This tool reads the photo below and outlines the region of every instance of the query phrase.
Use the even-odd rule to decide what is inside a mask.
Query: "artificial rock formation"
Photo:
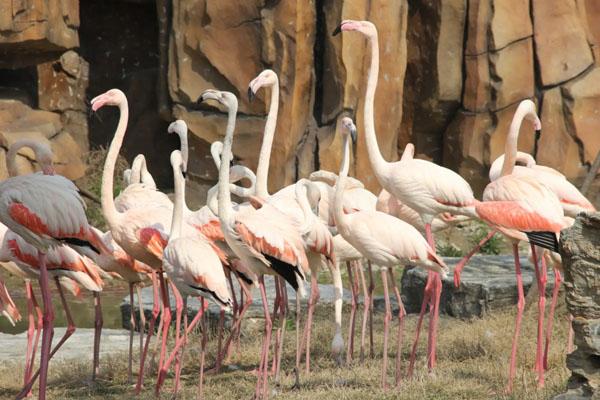
[[[572,325],[575,333],[575,340],[576,350],[567,356],[567,366],[571,371],[567,393],[556,397],[563,400],[574,399],[599,398],[600,394],[600,222],[600,213],[580,214],[572,227],[563,231],[561,235],[561,251],[565,272],[565,284],[567,307],[570,314],[574,317]]]

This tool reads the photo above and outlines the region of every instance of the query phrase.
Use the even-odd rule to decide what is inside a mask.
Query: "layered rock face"
[[[576,350],[567,356],[567,366],[571,371],[567,392],[556,399],[577,399],[598,398],[600,394],[600,284],[599,280],[600,272],[600,213],[590,214],[582,214],[578,216],[573,226],[561,233],[561,253],[564,265],[566,298],[568,310],[573,317],[573,325]]]
[[[28,138],[48,143],[53,149],[57,172],[74,180],[86,173],[82,157],[89,147],[85,98],[89,79],[89,64],[72,49],[79,45],[79,5],[77,1],[67,0],[29,0],[23,1],[9,0],[0,2],[0,72],[0,134],[2,138],[0,148],[0,179],[7,176],[4,162],[7,146],[22,138]],[[22,173],[31,172],[35,167],[34,163],[35,157],[29,149],[22,149],[18,155],[18,162]]]

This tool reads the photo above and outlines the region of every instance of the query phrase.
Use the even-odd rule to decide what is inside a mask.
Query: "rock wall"
[[[573,319],[574,338],[577,349],[567,356],[567,366],[571,373],[569,380],[567,393],[555,398],[561,400],[596,398],[600,395],[600,259],[600,212],[590,215],[582,214],[578,216],[573,226],[563,231],[561,235],[561,251],[565,273],[565,284],[567,308]]]

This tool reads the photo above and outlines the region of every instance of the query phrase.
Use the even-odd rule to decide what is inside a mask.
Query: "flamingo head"
[[[170,161],[174,171],[175,171],[179,170],[183,176],[184,174],[184,164],[182,155],[180,150],[175,150],[171,153],[170,160]]]
[[[375,25],[369,21],[345,20],[333,31],[332,35],[335,36],[343,31],[357,31],[369,37],[377,37],[377,31]]]
[[[119,106],[127,101],[124,93],[118,89],[111,89],[106,92],[96,97],[91,101],[92,109],[94,112],[106,105]]]
[[[343,136],[350,135],[351,138],[353,143],[356,143],[357,137],[357,130],[355,125],[353,121],[350,117],[343,117],[341,121]]]
[[[238,102],[236,97],[233,93],[225,91],[221,91],[212,89],[206,89],[200,96],[197,101],[197,103],[201,103],[209,100],[213,100],[218,102],[230,110],[234,109],[237,110]]]
[[[184,120],[178,119],[170,124],[168,127],[168,133],[174,133],[180,136],[183,135],[187,135],[188,128],[186,123]]]
[[[48,175],[54,175],[55,171],[53,163],[53,156],[52,152],[50,148],[46,146],[40,146],[36,151],[36,160],[41,167],[43,174]]]
[[[261,87],[268,86],[275,86],[278,82],[278,77],[274,70],[269,69],[264,70],[255,78],[249,83],[248,91],[248,95],[249,101],[253,101],[258,91]]]

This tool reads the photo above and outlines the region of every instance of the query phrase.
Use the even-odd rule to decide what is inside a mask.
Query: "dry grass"
[[[337,368],[330,355],[329,346],[333,331],[329,309],[318,309],[313,342],[313,373],[302,376],[302,387],[292,391],[295,330],[288,330],[282,369],[285,373],[279,386],[271,382],[272,398],[285,399],[500,399],[548,399],[565,389],[568,372],[564,366],[567,323],[564,309],[558,312],[545,389],[537,390],[533,367],[536,331],[536,307],[531,307],[525,315],[519,354],[515,394],[504,396],[514,319],[514,312],[508,310],[480,320],[464,321],[448,318],[441,318],[438,353],[438,366],[434,375],[427,374],[423,354],[427,334],[423,335],[415,379],[403,382],[401,387],[384,392],[380,388],[382,320],[380,313],[376,315],[376,358],[361,365],[355,363],[349,367]],[[94,386],[87,381],[90,368],[89,363],[72,362],[51,365],[49,399],[118,399],[133,398],[131,388],[126,382],[126,354],[119,354],[102,360],[102,379]],[[249,328],[242,340],[242,348],[233,358],[234,367],[217,376],[208,376],[205,381],[205,399],[250,399],[253,393],[255,378],[249,371],[256,367],[262,334],[255,323],[255,328]],[[195,399],[199,360],[199,339],[195,336],[186,352],[181,399]],[[4,365],[0,369],[0,398],[13,398],[19,387],[23,366]],[[406,338],[402,352],[403,368],[406,369],[410,341],[414,332],[416,316],[410,315],[406,325]],[[390,347],[390,384],[393,378],[396,325],[390,330],[393,341]],[[154,374],[147,379],[147,386],[140,399],[153,399]],[[167,379],[162,398],[171,398],[172,375]],[[210,341],[207,363],[211,364],[215,343]]]

